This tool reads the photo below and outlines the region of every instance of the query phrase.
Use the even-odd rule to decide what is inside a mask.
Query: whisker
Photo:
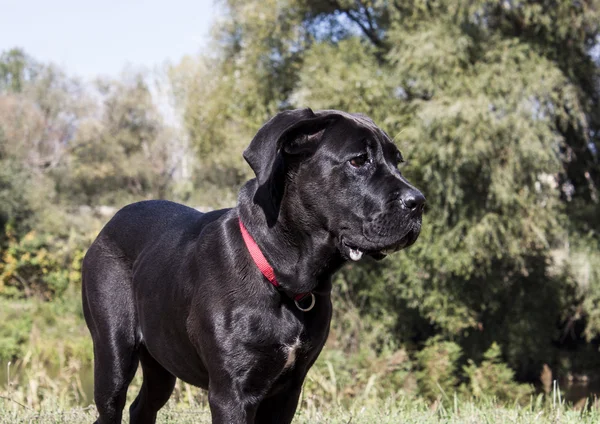
[[[392,142],[394,142],[395,144],[396,139],[399,135],[405,131],[406,131],[406,128],[405,128],[401,130],[392,138]]]

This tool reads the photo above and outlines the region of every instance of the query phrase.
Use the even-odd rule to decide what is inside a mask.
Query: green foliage
[[[336,278],[336,312],[331,340],[308,382],[311,406],[376,404],[376,398],[420,395],[446,404],[458,388],[464,396],[522,399],[529,389],[513,380],[535,380],[546,363],[558,374],[600,367],[595,345],[600,334],[600,90],[600,70],[597,53],[600,30],[600,1],[418,1],[227,0],[222,3],[224,15],[215,29],[210,53],[183,60],[168,73],[185,134],[163,120],[149,80],[137,74],[85,86],[53,66],[38,63],[20,50],[7,51],[0,58],[0,297],[38,296],[53,301],[35,312],[51,321],[63,312],[52,310],[77,287],[83,250],[118,205],[146,198],[172,198],[204,207],[234,205],[238,186],[253,175],[240,155],[260,125],[276,112],[292,107],[335,108],[368,114],[395,140],[409,162],[401,171],[426,194],[428,202],[420,240],[408,250],[378,263],[349,264]],[[22,327],[3,336],[5,357],[23,355]],[[84,349],[69,348],[85,357]]]
[[[5,367],[8,361],[13,361],[13,375],[17,374],[16,368],[24,366],[24,362],[30,361],[50,370],[66,367],[71,361],[76,361],[83,366],[90,367],[93,355],[91,338],[84,322],[79,291],[69,290],[59,299],[55,299],[50,302],[38,299],[8,299],[0,296],[0,317],[4,323],[0,330],[0,366]],[[2,368],[0,376],[6,371]],[[0,380],[0,385],[6,383]]]
[[[148,86],[139,75],[124,81],[99,81],[100,92],[103,96],[100,119],[92,120],[80,124],[77,133],[71,141],[68,155],[54,173],[58,188],[65,200],[72,203],[77,201],[89,205],[124,203],[127,199],[136,197],[159,198],[167,197],[182,154],[180,144],[173,141],[174,135],[165,127],[154,103]]]
[[[37,71],[38,65],[33,59],[27,56],[23,50],[16,48],[4,52],[0,56],[0,93],[5,91],[18,92],[22,91],[27,82],[33,79],[37,76]]]
[[[32,316],[28,314],[24,314],[22,310],[17,307],[11,307],[11,305],[4,304],[0,311],[0,318],[3,324],[0,328],[0,364],[4,364],[17,358],[23,356],[23,348],[28,340],[32,326]]]
[[[563,249],[555,251],[556,258],[556,262],[566,261],[565,267],[568,267],[570,273],[577,280],[582,300],[581,306],[576,312],[574,319],[580,318],[583,313],[587,318],[587,325],[585,331],[586,338],[589,342],[600,333],[600,245],[598,239],[589,234],[589,236],[580,238],[573,246],[564,246]]]
[[[74,256],[72,263],[65,263],[65,258],[52,254],[49,250],[58,240],[54,239],[48,235],[39,235],[33,231],[28,233],[20,240],[15,239],[8,226],[8,243],[1,258],[0,267],[0,296],[8,297],[35,296],[45,299],[49,299],[62,295],[69,285],[80,280],[79,268],[83,256],[81,252],[73,251],[69,253]]]
[[[462,350],[460,346],[453,342],[440,340],[435,338],[430,338],[425,346],[416,356],[419,367],[419,370],[416,375],[419,386],[420,392],[426,399],[432,400],[445,398],[448,399],[458,385],[458,379],[459,361],[462,355]]]
[[[2,160],[0,152],[0,229],[2,229],[9,223],[19,232],[23,232],[28,225],[28,221],[33,217],[31,193],[35,190],[31,183],[27,180],[27,175],[18,165],[8,160]],[[0,246],[6,241],[4,231],[0,231]]]
[[[433,2],[337,1],[242,2],[229,0],[210,55],[184,61],[171,72],[191,143],[200,152],[202,166],[208,173],[232,176],[214,181],[222,185],[237,184],[250,172],[239,156],[229,152],[242,151],[260,124],[276,111],[291,107],[336,108],[368,114],[392,136],[409,161],[402,173],[426,194],[428,202],[421,238],[409,251],[394,255],[377,267],[370,263],[348,266],[338,279],[367,318],[380,320],[396,344],[408,349],[409,354],[425,346],[427,354],[457,359],[450,345],[460,349],[464,359],[480,366],[475,374],[504,366],[499,357],[483,359],[493,341],[502,346],[502,358],[520,379],[536,379],[544,362],[555,368],[580,362],[590,344],[577,350],[566,349],[567,344],[591,341],[600,334],[597,314],[600,289],[598,277],[600,152],[599,65],[590,52],[600,36],[600,2],[468,1],[445,0]],[[442,379],[448,388],[464,378],[457,362]],[[439,395],[439,389],[420,384],[431,399]],[[502,376],[511,379],[506,368]]]
[[[414,375],[414,365],[405,349],[397,347],[389,337],[387,329],[382,321],[361,316],[359,308],[348,299],[348,292],[338,285],[335,295],[338,300],[338,306],[334,311],[331,333],[326,347],[311,370],[305,383],[304,390],[307,403],[318,409],[325,408],[333,404],[358,412],[364,405],[373,405],[378,403],[380,399],[397,396],[413,397],[417,390]]]
[[[463,392],[478,399],[486,397],[490,397],[502,402],[509,402],[516,400],[522,403],[527,402],[533,394],[532,386],[516,383],[514,380],[514,371],[509,368],[502,360],[502,355],[501,350],[498,344],[493,343],[484,355],[484,360],[478,365],[471,360],[469,360],[467,365],[463,367],[463,372],[469,381],[461,386]]]

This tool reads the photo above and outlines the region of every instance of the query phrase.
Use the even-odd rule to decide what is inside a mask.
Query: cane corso
[[[388,136],[366,116],[333,110],[319,111],[304,109],[280,112],[258,131],[243,155],[257,177],[242,185],[237,207],[205,213],[169,201],[144,201],[124,207],[108,222],[89,249],[83,263],[83,309],[94,343],[95,402],[99,413],[98,423],[121,423],[127,389],[141,361],[144,384],[130,409],[131,423],[154,423],[159,409],[168,401],[177,379],[207,389],[213,424],[291,423],[296,410],[303,381],[327,339],[331,316],[331,277],[346,261],[358,261],[365,255],[380,258],[414,243],[419,234],[425,197],[403,177],[397,167],[403,157]]]

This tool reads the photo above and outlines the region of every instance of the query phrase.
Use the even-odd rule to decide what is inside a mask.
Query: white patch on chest
[[[288,345],[284,345],[284,350],[287,356],[287,359],[284,365],[284,370],[288,369],[288,368],[292,367],[296,359],[298,349],[299,350],[301,343],[299,335],[292,344]]]

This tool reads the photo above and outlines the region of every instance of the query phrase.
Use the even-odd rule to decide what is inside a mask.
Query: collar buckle
[[[295,299],[294,302],[296,306],[299,310],[303,312],[307,312],[313,309],[315,305],[315,298],[314,294],[311,292],[299,299]],[[305,308],[301,306],[302,305],[298,302],[302,302],[309,297],[310,295],[310,298],[311,302],[309,306]]]

